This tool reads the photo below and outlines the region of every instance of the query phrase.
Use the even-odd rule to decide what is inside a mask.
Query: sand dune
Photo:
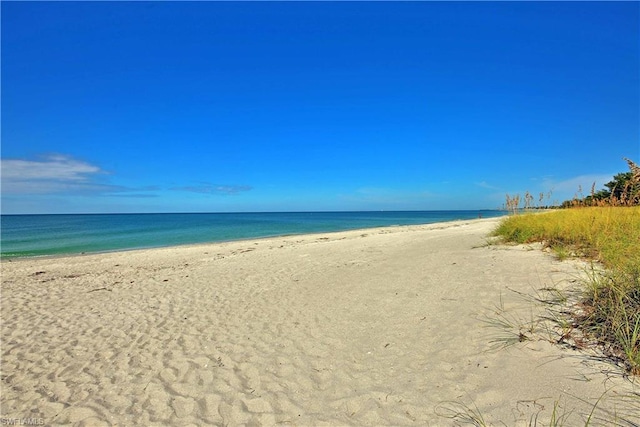
[[[595,402],[595,421],[637,418],[638,401],[626,398],[639,389],[612,364],[598,359],[597,352],[579,352],[548,343],[554,334],[536,320],[546,307],[521,297],[547,287],[576,288],[581,263],[557,261],[544,252],[530,248],[486,245],[486,236],[499,220],[489,219],[420,226],[397,227],[214,244],[45,259],[16,260],[2,263],[2,383],[1,412],[4,420],[31,418],[44,425],[295,425],[398,425],[443,426],[461,424],[477,410],[492,425],[527,425],[535,416],[542,425],[556,412],[568,416],[564,425],[583,425]],[[491,325],[491,319],[505,319],[522,325],[535,320],[527,339],[505,348],[495,348],[512,330]]]

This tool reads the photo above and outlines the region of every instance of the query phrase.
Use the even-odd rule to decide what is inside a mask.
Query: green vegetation
[[[544,426],[557,427],[568,425],[589,427],[591,425],[620,426],[637,426],[636,415],[640,409],[640,394],[617,395],[617,407],[613,411],[607,410],[602,411],[598,406],[609,391],[605,391],[596,401],[589,401],[573,395],[592,407],[589,414],[576,413],[564,405],[562,396],[554,401],[547,420],[540,420],[544,406],[538,404],[539,412],[531,414],[527,426],[532,427]],[[442,403],[436,407],[435,411],[438,416],[453,420],[456,425],[466,424],[481,427],[486,427],[495,425],[486,421],[482,413],[475,405],[471,407],[459,401],[450,401]],[[500,425],[506,425],[502,421]]]
[[[610,356],[624,363],[629,372],[640,376],[640,206],[604,206],[564,209],[541,213],[510,216],[503,221],[494,233],[506,240],[521,243],[541,241],[565,257],[568,252],[598,261],[604,266],[604,270],[592,269],[579,312],[573,313],[573,319],[579,328],[588,336],[596,339]]]
[[[509,241],[518,243],[543,242],[557,252],[570,252],[599,261],[607,268],[626,271],[640,270],[640,206],[632,207],[588,207],[557,210],[547,212],[508,216],[500,225],[495,233]]]
[[[607,188],[595,192],[595,184],[592,186],[590,195],[582,198],[574,197],[574,199],[563,202],[562,207],[587,206],[636,206],[640,205],[640,167],[630,160],[625,158],[630,170],[629,172],[621,173],[614,176],[612,181],[604,185]]]
[[[517,214],[522,210],[528,211],[532,210],[595,206],[640,206],[640,167],[630,159],[624,158],[629,167],[630,171],[616,174],[611,181],[605,184],[606,189],[595,191],[595,182],[592,184],[590,194],[585,197],[581,186],[572,199],[566,200],[560,204],[556,201],[550,202],[552,192],[546,193],[540,193],[537,199],[528,191],[522,196],[518,194],[511,195],[507,194],[505,203],[501,209]]]
[[[518,215],[517,203],[513,204],[514,196],[506,196],[514,214],[503,221],[494,233],[505,240],[520,243],[543,242],[555,252],[559,259],[564,259],[571,255],[586,257],[600,263],[604,270],[593,267],[589,273],[589,278],[580,306],[572,315],[572,321],[588,337],[596,339],[610,357],[622,361],[630,373],[640,376],[640,167],[630,160],[625,158],[631,172],[616,175],[613,181],[606,184],[607,189],[596,192],[593,186],[590,196],[571,200],[563,203],[563,207],[570,208],[541,213]]]
[[[541,192],[537,201],[528,191],[524,196],[507,194],[505,208],[513,214],[503,220],[493,234],[505,241],[520,243],[542,242],[561,260],[577,256],[593,260],[584,289],[579,289],[579,303],[575,305],[574,290],[563,291],[553,288],[543,288],[536,295],[522,294],[526,299],[542,303],[547,307],[543,316],[533,314],[529,321],[506,311],[501,300],[492,316],[482,320],[499,331],[490,342],[496,348],[505,347],[529,340],[546,328],[551,342],[568,343],[573,347],[582,347],[596,343],[601,346],[605,354],[623,365],[630,374],[640,376],[640,167],[626,158],[631,172],[618,174],[606,185],[607,189],[596,192],[594,184],[588,197],[581,196],[562,203],[561,207],[544,205],[545,195]],[[638,425],[635,420],[640,409],[640,394],[634,393],[628,396],[617,396],[616,409],[601,411],[598,407],[604,394],[593,403],[590,414],[576,414],[561,405],[561,399],[554,401],[548,423],[541,421],[542,411],[531,416],[528,426],[592,425],[593,422],[604,425]],[[488,425],[479,409],[459,402],[445,402],[436,409],[437,415],[462,423],[480,426]],[[576,417],[582,417],[582,424],[576,424]]]

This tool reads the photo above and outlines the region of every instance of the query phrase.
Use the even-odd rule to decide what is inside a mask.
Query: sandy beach
[[[564,426],[584,425],[595,404],[591,426],[640,420],[637,414],[640,388],[612,363],[601,359],[596,350],[577,350],[550,343],[560,335],[541,319],[549,307],[532,299],[553,288],[568,292],[577,288],[585,264],[578,261],[559,261],[538,247],[487,244],[488,236],[500,219],[483,219],[417,226],[408,226],[68,257],[12,260],[2,262],[1,313],[1,420],[29,419],[41,425],[126,426],[138,425],[301,426],[451,426],[482,417],[487,425],[548,425],[552,416],[565,416]]]

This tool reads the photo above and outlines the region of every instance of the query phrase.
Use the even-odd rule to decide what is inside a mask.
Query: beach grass
[[[602,206],[598,207],[584,207],[510,216],[502,221],[494,233],[506,241],[520,243],[542,242],[553,250],[561,260],[574,255],[597,261],[590,270],[579,309],[573,315],[578,328],[601,344],[609,356],[621,361],[630,373],[640,376],[640,206]]]

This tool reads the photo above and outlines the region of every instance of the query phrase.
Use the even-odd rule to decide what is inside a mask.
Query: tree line
[[[605,188],[596,191],[594,182],[591,188],[590,195],[583,196],[582,188],[580,188],[574,197],[559,204],[557,202],[549,203],[551,196],[551,192],[547,193],[541,193],[536,197],[527,191],[522,197],[520,194],[511,195],[507,194],[505,203],[502,209],[516,213],[521,210],[567,208],[585,206],[640,206],[640,167],[630,159],[624,158],[629,167],[629,171],[616,174],[611,181],[604,185]]]
[[[565,208],[579,206],[636,206],[640,205],[640,167],[630,159],[624,158],[631,171],[617,174],[613,178],[613,180],[605,184],[605,189],[595,191],[595,183],[592,185],[590,194],[585,197],[578,197],[577,195],[572,199],[563,202],[560,207]]]

